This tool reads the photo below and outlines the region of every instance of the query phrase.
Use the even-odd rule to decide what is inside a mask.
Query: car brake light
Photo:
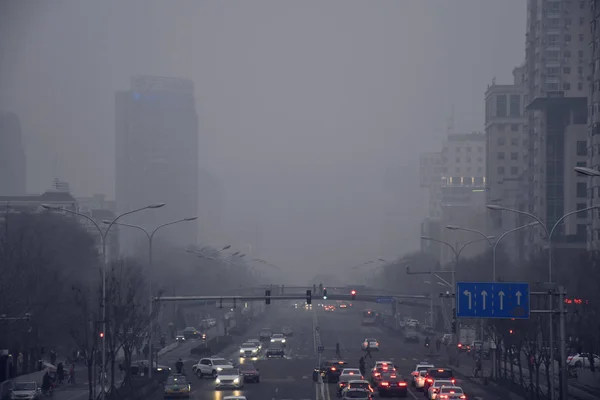
[[[418,372],[414,371],[410,374],[413,376],[417,376],[420,374]]]
[[[457,382],[455,381],[457,380],[453,379],[451,380],[452,384],[455,384]]]
[[[381,374],[377,372],[373,375],[375,375],[375,377],[379,377]]]
[[[460,398],[461,399],[466,399],[466,396],[465,395],[461,395]]]
[[[380,385],[383,386],[389,386],[389,383],[387,382],[381,382]]]
[[[374,343],[376,344],[374,345],[379,346],[379,343],[377,342]]]
[[[335,367],[331,367],[331,370],[334,371],[337,369]]]
[[[433,379],[427,379],[428,384],[429,383],[433,383]]]
[[[460,349],[462,346],[462,344],[460,343],[457,345]]]
[[[407,385],[405,382],[401,382],[400,381],[399,386],[403,387]]]
[[[444,370],[442,369],[438,369],[438,372],[444,372]]]

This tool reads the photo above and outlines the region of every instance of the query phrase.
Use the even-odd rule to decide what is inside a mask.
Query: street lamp
[[[585,167],[574,167],[574,171],[581,174],[586,176],[595,177],[600,176],[600,171],[591,168]]]
[[[495,204],[489,204],[486,208],[496,211],[506,211],[528,216],[538,222],[545,232],[548,240],[548,278],[550,285],[552,282],[552,237],[556,229],[562,222],[566,218],[574,214],[600,208],[600,204],[569,212],[565,214],[557,220],[550,230],[536,215],[520,210],[505,207]],[[555,380],[554,353],[553,322],[553,314],[550,312],[549,326],[550,359],[552,360],[551,369],[552,378],[550,381],[551,398],[555,398],[555,392],[554,388]],[[565,378],[566,370],[564,367],[566,360],[565,346],[560,346],[560,352],[563,382],[567,381]],[[599,172],[588,168],[580,167],[575,167],[575,171],[585,174],[590,174],[590,176],[600,176]],[[549,293],[549,303],[550,311],[553,309],[553,295]],[[561,314],[561,325],[560,330],[564,332],[564,316]],[[566,392],[568,388],[563,383],[564,396],[568,397]]]
[[[40,205],[45,209],[53,211],[61,211],[76,215],[84,218],[91,222],[96,228],[100,234],[102,247],[103,268],[102,269],[102,299],[101,303],[102,311],[102,331],[106,333],[106,272],[108,264],[108,260],[106,250],[106,241],[107,235],[111,227],[122,217],[141,211],[148,209],[157,209],[163,207],[166,203],[156,203],[120,214],[110,221],[105,231],[103,231],[95,220],[88,215],[75,211],[58,206],[44,204]],[[101,376],[103,377],[101,381],[101,388],[104,396],[105,390],[106,356],[106,340],[102,340],[102,355]]]
[[[152,296],[153,290],[152,284],[153,282],[151,274],[153,273],[153,242],[154,236],[161,228],[179,223],[197,220],[198,216],[189,217],[176,220],[159,225],[154,230],[150,231],[140,226],[132,224],[118,222],[113,224],[133,228],[140,230],[147,236],[149,244],[148,257],[148,264],[150,284],[150,311],[152,314],[153,304],[153,300]],[[150,324],[149,341],[149,377],[152,377],[153,353],[153,330]],[[109,225],[114,222],[103,220],[102,223]]]
[[[481,236],[482,236],[483,240],[487,240],[492,249],[493,254],[495,250],[495,245],[491,242],[492,237],[489,237],[482,232],[474,229],[466,228],[454,225],[447,225],[446,228],[450,230],[458,230],[475,233]],[[494,254],[493,255],[492,265],[493,269],[493,281],[495,281],[496,261]]]
[[[186,249],[185,251],[189,253],[197,254],[200,257],[204,257],[204,258],[208,257],[201,251],[205,248],[209,247],[210,246],[205,246],[199,250],[191,249]],[[229,249],[230,247],[231,249],[231,245],[227,245],[222,248],[214,251],[214,252],[209,255],[212,256],[218,253]]]

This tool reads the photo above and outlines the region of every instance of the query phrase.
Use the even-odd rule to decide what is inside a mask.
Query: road
[[[237,344],[218,355],[240,363],[238,346],[245,338],[256,338],[261,328],[270,328],[276,331],[287,325],[294,329],[294,336],[289,339],[285,359],[267,359],[260,357],[254,362],[261,372],[261,383],[247,383],[242,390],[236,391],[226,390],[216,391],[212,380],[207,378],[201,379],[194,376],[190,378],[192,386],[192,399],[205,400],[220,400],[227,395],[244,395],[250,400],[313,400],[331,400],[336,399],[335,385],[317,384],[312,381],[312,371],[318,362],[317,339],[314,334],[316,325],[319,327],[320,342],[325,348],[323,358],[335,358],[335,344],[339,341],[343,358],[349,362],[351,367],[358,367],[358,361],[361,355],[360,345],[366,336],[376,337],[381,342],[381,350],[378,354],[374,353],[373,360],[384,359],[394,361],[402,374],[408,376],[417,362],[426,359],[435,362],[436,356],[423,354],[423,345],[404,344],[398,337],[378,326],[360,326],[360,310],[326,312],[315,306],[313,310],[274,307],[267,311],[267,315],[262,325],[254,327],[246,336],[240,337]],[[519,399],[502,392],[467,381],[461,383],[471,399],[478,398],[487,400],[498,399]],[[183,347],[171,352],[161,359],[161,364],[173,365],[180,356],[184,361],[186,371],[191,371],[192,365],[199,360]],[[408,399],[423,399],[423,393],[410,390]],[[150,400],[158,400],[163,398],[163,392],[158,392]]]

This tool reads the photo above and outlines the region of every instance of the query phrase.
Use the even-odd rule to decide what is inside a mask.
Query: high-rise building
[[[566,213],[586,206],[587,194],[587,181],[572,170],[577,165],[585,165],[587,158],[587,98],[589,58],[589,10],[584,1],[550,0],[527,0],[526,66],[526,130],[528,138],[528,150],[527,167],[524,175],[527,191],[526,211],[539,217],[550,228]],[[585,245],[587,236],[585,215],[581,213],[565,220],[553,237],[553,243],[556,248],[582,249]],[[540,226],[527,230],[525,243],[527,254],[538,253],[545,245],[543,230]],[[530,218],[522,222],[531,222]]]
[[[524,82],[524,66],[513,69],[513,84],[496,84],[495,78],[485,91],[485,127],[487,143],[486,148],[486,174],[487,182],[486,203],[490,204],[495,203],[514,209],[519,209],[522,190],[521,180],[526,160],[526,136],[524,132],[525,121],[524,106],[525,87]],[[503,232],[516,228],[519,223],[519,214],[510,213],[507,215],[489,210],[488,226],[487,233],[499,237]],[[519,250],[522,246],[519,235],[515,233],[505,238],[502,243],[507,249],[507,253],[516,260],[519,255]]]
[[[132,79],[131,90],[116,93],[116,192],[117,212],[121,213],[155,203],[167,203],[163,208],[133,214],[122,221],[139,225],[151,230],[162,224],[184,218],[198,215],[199,168],[198,163],[198,118],[196,113],[193,82],[187,79],[141,76]],[[160,234],[170,241],[183,245],[198,243],[198,222],[187,222],[163,229]],[[144,238],[134,229],[121,229],[121,248],[127,252]]]
[[[0,112],[0,196],[20,196],[26,194],[26,159],[22,141],[20,121],[15,113],[10,112],[4,113]]]
[[[589,0],[588,5],[590,11],[590,38],[589,42],[590,56],[589,72],[591,77],[588,92],[588,144],[589,166],[600,170],[600,0]],[[588,233],[588,249],[597,253],[600,249],[600,208],[590,213],[591,218],[587,219],[590,226]],[[600,178],[589,178],[589,183],[588,200],[590,205],[596,205],[600,204]]]
[[[486,178],[485,174],[486,158],[486,134],[478,132],[465,134],[449,133],[442,149],[441,206],[441,239],[459,248],[468,242],[483,239],[472,232],[450,230],[446,229],[449,224],[483,232],[486,230]],[[469,257],[477,255],[490,246],[487,242],[470,244],[462,253],[461,257]],[[454,253],[446,246],[441,246],[441,265],[454,261]]]
[[[428,152],[422,154],[420,158],[420,185],[426,192],[425,196],[427,199],[427,208],[426,215],[421,224],[421,236],[436,238],[440,237],[441,233],[440,229],[441,207],[441,193],[443,169],[442,156],[442,152]],[[441,254],[441,249],[439,243],[433,241],[421,240],[421,251],[432,255],[435,259],[440,260]]]

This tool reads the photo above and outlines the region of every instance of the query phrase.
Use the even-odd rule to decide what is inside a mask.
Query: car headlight
[[[222,371],[223,368],[221,367],[217,367],[216,370],[218,371]]]
[[[240,349],[240,353],[243,353],[245,351],[242,349]]]
[[[217,377],[215,381],[217,384],[220,383],[220,379]]]
[[[159,372],[163,370],[163,369],[159,367],[158,366],[157,371],[159,371]]]
[[[275,340],[273,339],[271,339],[271,342],[275,342]]]
[[[282,343],[285,343],[287,341],[284,339],[283,338]]]
[[[239,378],[235,378],[233,382],[236,384],[240,383],[239,382]]]

